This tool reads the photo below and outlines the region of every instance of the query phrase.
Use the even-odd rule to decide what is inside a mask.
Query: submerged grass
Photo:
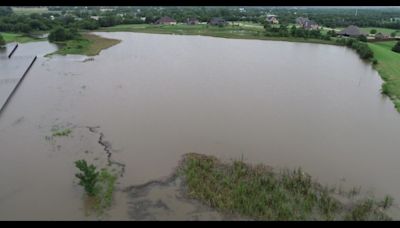
[[[308,39],[293,37],[269,37],[264,35],[265,30],[262,26],[255,24],[245,23],[235,23],[235,25],[228,25],[223,27],[215,26],[210,26],[205,24],[191,25],[182,24],[172,25],[164,25],[142,24],[128,24],[102,28],[97,31],[110,32],[132,32],[147,33],[164,34],[187,35],[198,35],[215,37],[239,39],[248,39],[269,40],[312,43],[329,44],[336,45],[334,41],[330,41],[317,39]]]
[[[52,136],[56,136],[54,137],[61,136],[67,136],[71,134],[72,132],[72,130],[68,128],[63,129],[53,130]]]
[[[100,171],[96,171],[97,167],[93,165],[87,165],[86,160],[79,160],[75,162],[76,166],[82,172],[76,174],[80,181],[79,184],[85,188],[86,194],[86,198],[85,211],[86,215],[90,215],[92,212],[96,212],[99,216],[104,214],[105,210],[110,207],[112,203],[113,195],[115,188],[115,184],[118,176],[112,173],[105,168],[101,169]]]
[[[120,40],[104,38],[93,34],[86,34],[88,33],[82,35],[82,37],[64,42],[58,42],[59,48],[56,52],[46,55],[48,56],[54,54],[58,54],[63,55],[72,54],[92,56],[98,55],[101,51],[117,44],[121,42]]]
[[[331,194],[331,190],[312,180],[311,176],[300,169],[292,170],[287,169],[276,172],[271,168],[263,165],[251,166],[241,161],[235,161],[229,164],[220,163],[215,157],[196,154],[188,154],[183,161],[180,172],[184,179],[190,196],[224,212],[238,214],[261,220],[334,220],[338,219],[363,220],[371,219],[384,220],[390,219],[384,212],[385,207],[373,200],[356,202],[351,206],[345,205]]]
[[[94,198],[95,198],[93,206],[93,208],[99,215],[103,214],[105,210],[111,206],[113,193],[115,189],[115,183],[117,179],[117,176],[111,173],[106,169],[102,169],[99,174],[98,179],[97,186],[97,190]]]

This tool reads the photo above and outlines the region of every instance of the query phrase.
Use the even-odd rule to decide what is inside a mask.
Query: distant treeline
[[[10,7],[0,7],[0,31],[28,33],[34,31],[46,31],[61,26],[68,28],[85,29],[92,30],[101,27],[106,27],[121,24],[129,24],[152,23],[161,17],[166,16],[172,17],[178,22],[185,22],[189,18],[196,18],[201,22],[206,22],[215,17],[220,17],[228,21],[251,21],[264,24],[267,13],[277,15],[278,19],[281,24],[294,24],[297,17],[307,17],[315,21],[321,25],[329,27],[345,27],[349,25],[395,28],[393,29],[400,29],[400,9],[371,9],[359,8],[361,9],[350,8],[335,9],[329,8],[308,8],[288,7],[284,8],[270,7],[96,7],[92,6],[84,7],[83,6],[75,7],[70,6],[68,7],[48,7],[48,12],[40,14],[20,15],[15,14]]]

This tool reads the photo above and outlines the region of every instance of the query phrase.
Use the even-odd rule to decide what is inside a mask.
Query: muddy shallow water
[[[389,194],[400,200],[399,159],[400,116],[395,110],[391,101],[380,95],[381,78],[369,64],[362,62],[352,50],[342,47],[314,44],[216,38],[196,36],[184,36],[126,33],[97,33],[105,37],[121,39],[121,43],[103,51],[91,61],[84,62],[85,56],[67,56],[39,57],[0,118],[0,206],[0,219],[96,219],[83,214],[82,188],[76,185],[74,161],[83,158],[103,166],[110,162],[121,172],[113,206],[106,219],[138,219],[131,213],[129,196],[122,189],[167,176],[171,173],[183,154],[190,152],[210,154],[226,160],[243,158],[249,162],[262,162],[275,167],[301,167],[323,183],[332,185],[359,186],[378,195]],[[0,80],[14,73],[13,64],[20,70],[17,60],[35,55],[42,55],[53,48],[46,41],[27,44],[21,44],[13,59],[0,58]],[[72,135],[67,137],[51,137],[51,129],[58,126],[72,128]],[[3,64],[9,65],[10,70],[4,73]]]

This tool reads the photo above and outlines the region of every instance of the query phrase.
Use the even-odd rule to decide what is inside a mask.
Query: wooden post
[[[8,58],[12,58],[11,57],[15,51],[18,47],[18,44],[16,44],[16,45],[9,55],[8,54]]]
[[[36,61],[37,57],[38,56],[35,56],[31,63],[28,67],[25,72],[17,83],[13,90],[12,91],[3,105],[0,110],[0,115],[2,114],[5,108],[9,102],[11,98],[14,94],[17,89],[20,85],[26,75],[31,68],[35,61]]]

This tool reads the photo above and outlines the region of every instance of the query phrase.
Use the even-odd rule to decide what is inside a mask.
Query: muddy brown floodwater
[[[224,219],[221,215],[198,204],[185,201],[174,203],[170,199],[177,196],[173,190],[178,184],[165,185],[150,189],[135,189],[140,192],[127,191],[150,181],[169,177],[183,154],[193,152],[214,155],[224,160],[244,158],[246,162],[261,162],[277,167],[302,168],[323,183],[343,187],[361,186],[363,190],[382,196],[389,193],[398,201],[400,197],[400,152],[400,117],[390,100],[380,95],[381,78],[369,64],[362,62],[352,50],[342,47],[314,44],[215,38],[207,37],[146,34],[117,32],[119,33],[96,33],[109,38],[122,39],[121,43],[103,51],[91,61],[85,61],[85,56],[55,56],[45,59],[44,54],[52,51],[55,47],[46,42],[22,43],[12,59],[3,58],[6,53],[0,53],[0,85],[7,87],[27,65],[28,59],[35,55],[40,56],[0,117],[0,219],[63,219],[99,219],[84,215],[83,189],[76,184],[74,160],[86,159],[100,166],[110,165],[120,173],[112,209],[103,219]],[[73,129],[68,137],[52,137],[51,130],[58,127]],[[147,194],[152,200],[131,197]],[[400,218],[399,212],[393,212],[394,218]]]

